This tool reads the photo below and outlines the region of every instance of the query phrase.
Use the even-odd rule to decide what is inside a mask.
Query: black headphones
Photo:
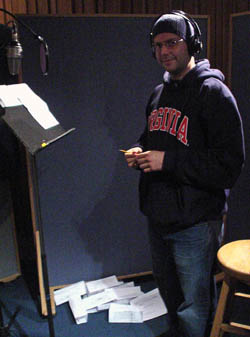
[[[187,14],[184,12],[179,10],[175,10],[171,12],[168,14],[173,14],[181,17],[185,20],[187,28],[188,36],[187,40],[186,40],[188,48],[189,54],[192,56],[197,53],[199,53],[202,49],[202,41],[200,40],[201,36],[201,32],[199,27],[196,21]],[[154,22],[151,29],[150,36],[150,43],[152,50],[154,58],[155,56],[155,51],[153,45],[153,28],[158,19],[162,16],[161,14]],[[193,33],[191,28],[193,28],[194,33]]]

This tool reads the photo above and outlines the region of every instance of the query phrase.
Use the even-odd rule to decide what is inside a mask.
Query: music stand
[[[23,105],[3,108],[0,107],[0,115],[4,121],[10,128],[14,134],[24,146],[28,154],[31,165],[31,179],[34,191],[33,196],[36,225],[39,231],[41,254],[42,272],[47,308],[47,314],[50,336],[51,337],[55,337],[52,308],[51,307],[49,281],[47,263],[44,240],[43,229],[40,207],[40,202],[38,190],[38,182],[36,162],[36,154],[40,151],[45,151],[48,146],[58,140],[72,132],[75,128],[65,131],[60,124],[57,125],[48,129],[44,129],[32,116],[29,112]],[[3,327],[2,331],[7,334],[0,335],[0,337],[9,337],[9,328],[15,319],[19,309],[17,309],[7,327]],[[3,323],[2,313],[0,310],[0,323]]]

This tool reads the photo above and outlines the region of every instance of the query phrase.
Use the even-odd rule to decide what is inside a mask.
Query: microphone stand
[[[40,57],[40,64],[43,76],[44,75],[48,75],[48,67],[49,61],[48,59],[49,55],[48,46],[46,42],[43,37],[42,37],[36,33],[26,24],[19,19],[13,14],[5,9],[1,8],[0,7],[0,11],[4,12],[5,13],[14,18],[16,22],[17,22],[24,27],[32,34],[34,38],[38,40],[40,44],[40,52],[41,50]]]
[[[50,293],[48,275],[48,271],[45,252],[44,248],[43,235],[41,223],[41,218],[39,200],[38,194],[36,193],[37,219],[40,226],[41,243],[42,255],[42,266],[45,292],[46,296],[46,300],[48,317],[48,322],[50,337],[55,337],[52,308],[51,309]],[[41,67],[43,75],[48,75],[48,48],[47,44],[43,38],[37,34],[28,26],[21,21],[14,15],[10,12],[0,7],[0,11],[1,11],[9,15],[14,18],[14,19],[28,30],[30,31],[34,38],[39,40],[43,53],[41,61]],[[20,310],[20,307],[17,308],[15,312],[12,316],[7,326],[4,326],[2,313],[1,308],[1,302],[0,305],[0,337],[11,337],[10,330],[11,325],[13,324],[17,315]],[[37,191],[37,187],[36,166],[36,162],[34,157],[32,162],[34,170],[34,186]],[[28,337],[27,335],[23,335],[20,337]]]
[[[2,311],[1,306],[0,307],[0,337],[8,337],[12,336],[10,334],[10,327],[14,321],[20,309],[18,307],[15,312],[11,318],[10,321],[7,326],[4,326]]]
[[[4,327],[3,318],[1,307],[0,305],[0,337],[11,337],[11,334],[10,330],[11,326],[14,322],[17,315],[20,310],[20,307],[17,308],[15,312],[10,319],[9,323],[5,326]],[[29,337],[26,335],[21,335],[21,337]]]

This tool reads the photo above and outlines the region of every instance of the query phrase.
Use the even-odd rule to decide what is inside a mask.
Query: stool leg
[[[224,331],[220,331],[222,321],[223,321],[224,312],[226,307],[227,298],[230,289],[228,285],[224,280],[223,282],[217,308],[213,324],[211,332],[210,337],[221,337],[223,336],[223,332]]]
[[[224,315],[223,322],[229,324],[232,316],[233,308],[233,301],[234,299],[237,281],[235,278],[230,277],[227,275],[225,275],[225,281],[227,284],[229,288],[229,290],[227,296],[226,306],[224,311]]]

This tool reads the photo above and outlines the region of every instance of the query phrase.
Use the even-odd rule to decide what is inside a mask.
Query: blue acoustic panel
[[[150,28],[154,17],[45,17],[20,16],[19,18],[45,39],[49,45],[50,57],[49,76],[41,77],[39,67],[39,49],[36,41],[32,40],[26,30],[20,28],[21,41],[24,50],[23,71],[23,80],[43,99],[48,103],[50,109],[65,129],[75,127],[76,131],[41,151],[36,156],[45,250],[47,257],[50,285],[57,285],[74,282],[82,279],[89,280],[114,274],[125,275],[151,270],[151,259],[148,245],[146,220],[138,208],[138,182],[139,172],[127,168],[120,148],[127,148],[136,141],[145,126],[145,107],[150,94],[155,85],[162,81],[163,70],[152,57],[149,42]],[[207,19],[200,20],[206,28]]]
[[[250,226],[249,222],[250,216],[250,137],[250,98],[249,93],[250,71],[250,66],[249,62],[250,56],[250,50],[246,46],[247,41],[249,40],[250,22],[250,12],[248,13],[243,13],[242,15],[232,16],[232,55],[231,82],[232,90],[237,100],[243,123],[245,138],[246,162],[241,175],[231,193],[229,206],[228,223],[228,241],[250,238]]]

